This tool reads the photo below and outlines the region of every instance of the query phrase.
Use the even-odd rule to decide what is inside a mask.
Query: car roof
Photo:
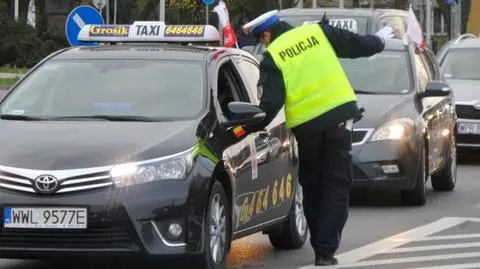
[[[280,16],[284,15],[288,16],[289,15],[323,15],[324,12],[331,13],[335,13],[341,15],[353,15],[363,17],[373,17],[378,15],[382,15],[387,13],[391,13],[401,15],[408,15],[407,11],[395,9],[377,9],[355,8],[297,8],[292,8],[288,9],[280,10]]]
[[[83,46],[70,48],[52,57],[52,59],[59,60],[86,59],[143,59],[166,60],[178,60],[201,61],[205,61],[211,53],[216,50],[214,47],[203,47],[192,45],[170,44],[157,44],[119,44],[113,45]]]
[[[397,39],[389,39],[385,44],[385,50],[394,50],[403,51],[407,51],[407,46],[404,45],[403,40]]]

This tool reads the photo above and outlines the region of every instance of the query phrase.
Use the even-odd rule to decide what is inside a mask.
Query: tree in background
[[[50,53],[60,48],[68,46],[63,29],[57,29],[53,28],[48,16],[48,3],[69,3],[69,8],[82,4],[91,4],[91,0],[35,0],[36,22],[35,29],[26,24],[29,0],[20,0],[20,19],[16,23],[13,17],[13,0],[0,0],[0,66],[5,64],[16,65],[20,67],[30,67]],[[242,25],[269,10],[283,8],[290,8],[296,6],[298,0],[281,0],[281,6],[278,0],[225,0],[226,5],[228,6],[232,25],[236,30]],[[172,24],[205,24],[205,6],[201,0],[166,0],[166,22]],[[137,20],[158,20],[159,0],[118,0],[117,23],[129,24]],[[451,6],[444,0],[437,0],[447,25],[450,23]],[[471,0],[462,0],[462,4],[464,16],[463,31],[466,27]],[[412,0],[394,0],[392,8],[407,10],[408,6]],[[217,14],[209,12],[209,24],[217,25]],[[353,0],[353,7],[359,7],[363,0]],[[110,14],[113,19],[113,0],[110,0]],[[311,6],[312,0],[304,0],[304,7]],[[211,11],[218,1],[209,7]],[[65,18],[69,11],[68,7],[65,11]],[[447,28],[450,36],[450,27]]]
[[[45,9],[45,0],[36,0],[36,29],[26,23],[27,19],[27,13],[29,1],[20,1],[20,9],[19,20],[15,21],[13,14],[13,10],[12,1],[8,0],[0,0],[0,66],[8,65],[20,67],[31,67],[43,58],[54,51],[67,46],[63,32],[56,30],[46,30],[46,20],[42,13]]]

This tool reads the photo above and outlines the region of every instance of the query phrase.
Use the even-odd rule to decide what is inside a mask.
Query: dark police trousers
[[[334,255],[339,246],[343,229],[348,217],[349,191],[353,177],[350,152],[351,148],[351,130],[346,129],[346,124],[344,123],[339,126],[320,131],[316,134],[312,135],[295,134],[298,143],[299,159],[299,181],[303,188],[304,201],[303,202],[305,214],[310,231],[311,243],[317,257],[330,258]]]

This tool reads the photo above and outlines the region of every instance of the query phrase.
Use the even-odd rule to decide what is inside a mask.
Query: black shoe
[[[336,265],[338,264],[338,260],[334,257],[327,258],[321,257],[316,257],[315,262],[315,266],[325,266]]]

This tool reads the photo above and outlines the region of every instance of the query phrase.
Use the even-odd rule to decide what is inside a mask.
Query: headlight
[[[411,119],[403,118],[401,119],[393,120],[377,128],[370,139],[373,142],[377,141],[390,140],[397,140],[407,138],[411,136],[412,131],[414,127],[414,123]]]
[[[188,151],[173,155],[156,159],[134,163],[128,163],[116,165],[111,168],[110,174],[116,186],[125,186],[144,183],[161,180],[182,180],[186,178],[193,166],[193,150],[188,150]]]

